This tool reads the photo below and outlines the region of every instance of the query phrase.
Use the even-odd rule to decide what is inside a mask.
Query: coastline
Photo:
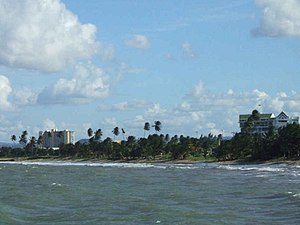
[[[18,158],[0,158],[0,162],[27,161],[64,161],[81,162],[85,161],[105,163],[161,163],[182,164],[205,163],[213,163],[223,165],[238,165],[265,164],[269,165],[276,164],[299,165],[300,167],[300,159],[285,159],[281,158],[277,159],[273,159],[264,161],[257,161],[235,160],[222,161],[214,160],[179,160],[163,159],[151,160],[147,159],[125,160],[109,160],[103,159],[105,160],[91,158],[91,159],[87,158],[85,159],[65,157],[66,158],[58,157],[22,157]]]

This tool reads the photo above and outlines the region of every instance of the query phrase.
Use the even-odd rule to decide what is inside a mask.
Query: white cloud
[[[9,80],[6,76],[2,75],[0,75],[0,107],[0,111],[8,111],[12,109],[12,106],[8,99],[10,94],[11,94],[12,90],[11,85]]]
[[[234,93],[235,92],[231,89],[229,89],[227,93],[229,95],[233,95]]]
[[[111,44],[107,44],[109,45],[102,45],[99,51],[99,54],[103,60],[107,61],[111,61],[115,60],[116,56],[116,51],[113,45]]]
[[[216,126],[216,124],[211,122],[210,122],[206,124],[206,127],[210,129],[214,129]]]
[[[154,104],[153,104],[151,108],[148,108],[147,113],[148,113],[153,116],[154,115],[162,114],[163,113],[167,111],[163,109],[162,109],[160,105],[161,104],[156,103]]]
[[[13,121],[5,116],[0,114],[0,125],[1,123],[0,130],[0,141],[4,141],[6,142],[10,141],[10,139],[11,135],[16,134],[14,135],[18,136],[18,132],[22,131],[20,130],[25,130],[23,129],[23,125],[19,122]]]
[[[31,89],[25,87],[19,90],[14,91],[14,100],[15,104],[20,106],[21,105],[32,105],[36,103],[37,96],[38,95],[31,90]]]
[[[275,97],[275,98],[271,100],[270,105],[271,106],[269,106],[271,110],[278,112],[279,111],[283,111],[284,107],[284,101],[282,101],[280,97]]]
[[[174,109],[170,110],[163,114],[165,117],[161,117],[161,121],[170,121],[170,125],[174,120],[174,126],[186,131],[198,129],[200,133],[206,134],[210,132],[215,133],[224,130],[224,135],[231,135],[231,132],[239,132],[238,119],[239,114],[250,113],[256,108],[262,113],[272,113],[277,114],[282,111],[284,111],[289,115],[299,115],[300,107],[300,94],[294,91],[289,94],[281,92],[275,95],[271,95],[263,91],[257,89],[249,92],[237,92],[231,89],[225,93],[213,93],[205,89],[203,82],[199,82],[192,88],[191,93],[185,97],[182,102],[177,105]]]
[[[21,1],[17,0],[0,0],[0,45],[1,49],[0,54],[0,64],[7,66],[22,68],[47,72],[54,72],[62,70],[67,64],[83,58],[88,58],[97,52],[99,45],[95,39],[96,27],[91,24],[81,24],[76,15],[69,11],[60,0],[25,0]]]
[[[283,92],[279,92],[277,95],[270,99],[269,108],[275,112],[277,113],[282,111],[286,111],[298,114],[299,117],[300,105],[300,94],[294,91],[293,91],[291,95],[289,95]]]
[[[189,103],[185,101],[184,101],[180,104],[180,108],[183,110],[187,110],[186,111],[190,110],[191,106],[190,103]]]
[[[253,31],[255,35],[274,36],[300,36],[300,0],[256,0],[256,4],[261,8],[263,12],[263,16],[259,27]]]
[[[145,49],[150,47],[150,43],[147,37],[143,35],[135,35],[134,37],[126,41],[125,40],[126,45],[130,46],[131,47],[141,49]]]
[[[54,121],[48,118],[44,120],[43,123],[43,128],[44,132],[46,130],[57,129],[57,127]]]
[[[105,121],[105,125],[108,125],[112,127],[117,126],[117,122],[116,118],[112,117],[108,118],[105,118],[104,123]]]
[[[204,95],[205,91],[204,84],[200,81],[201,82],[197,82],[199,83],[195,85],[192,91],[192,95],[195,97],[202,97]]]
[[[256,89],[254,90],[253,91],[253,95],[257,97],[255,98],[259,101],[263,101],[269,97],[268,94],[262,91],[260,91]]]
[[[197,121],[198,121],[204,118],[205,114],[201,111],[193,111],[190,113],[191,115],[192,120]]]
[[[194,58],[198,57],[197,56],[193,49],[192,45],[190,44],[192,43],[186,42],[182,44],[182,49],[185,57]]]
[[[105,97],[109,94],[109,90],[110,86],[109,83],[108,78],[103,71],[99,68],[91,64],[80,64],[76,66],[75,71],[74,77],[70,80],[62,79],[58,80],[58,82],[51,86],[47,87],[39,94],[38,99],[39,103],[74,103],[85,103],[93,101],[93,100]]]
[[[141,109],[145,108],[150,104],[145,101],[141,100],[134,100],[132,101],[125,101],[116,103],[112,105],[108,105],[102,104],[98,107],[98,110],[104,111],[125,111]]]

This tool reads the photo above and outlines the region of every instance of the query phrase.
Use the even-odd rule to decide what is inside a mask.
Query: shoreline
[[[264,164],[269,165],[276,164],[299,165],[300,167],[300,159],[284,159],[282,158],[263,161],[257,161],[235,160],[222,161],[214,160],[179,160],[163,159],[151,160],[147,159],[125,160],[113,160],[103,159],[105,160],[97,159],[92,159],[94,158],[88,159],[73,158],[67,157],[63,158],[59,157],[22,157],[18,158],[0,158],[0,162],[10,162],[17,161],[15,162],[24,161],[65,161],[82,162],[86,161],[104,163],[161,163],[161,164],[165,163],[182,164],[205,163],[213,163],[223,165],[252,165]]]

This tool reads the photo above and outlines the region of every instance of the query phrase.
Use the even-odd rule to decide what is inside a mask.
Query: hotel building
[[[39,136],[42,137],[41,144],[42,147],[45,148],[59,148],[60,145],[65,144],[71,144],[69,143],[75,144],[75,133],[76,132],[67,130],[59,131],[55,129],[50,129],[52,130],[44,131],[45,132],[41,131],[39,132]]]
[[[285,112],[281,112],[280,114],[276,116],[272,113],[266,114],[259,114],[259,118],[256,122],[255,120],[253,127],[251,127],[251,133],[254,134],[256,133],[261,134],[267,133],[271,126],[272,127],[276,129],[274,130],[277,130],[282,127],[286,126],[288,124],[299,124],[299,117],[292,117],[288,116]],[[244,128],[251,114],[242,114],[244,115],[239,115],[239,122],[241,130]]]

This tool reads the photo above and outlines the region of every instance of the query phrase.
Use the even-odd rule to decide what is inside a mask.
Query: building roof
[[[283,111],[275,118],[280,119],[288,119],[289,118],[286,113],[284,113]]]
[[[260,119],[270,119],[274,118],[274,114],[272,113],[268,113],[266,114],[260,114]],[[242,120],[246,120],[253,114],[241,114],[243,115],[239,115],[239,119]]]

